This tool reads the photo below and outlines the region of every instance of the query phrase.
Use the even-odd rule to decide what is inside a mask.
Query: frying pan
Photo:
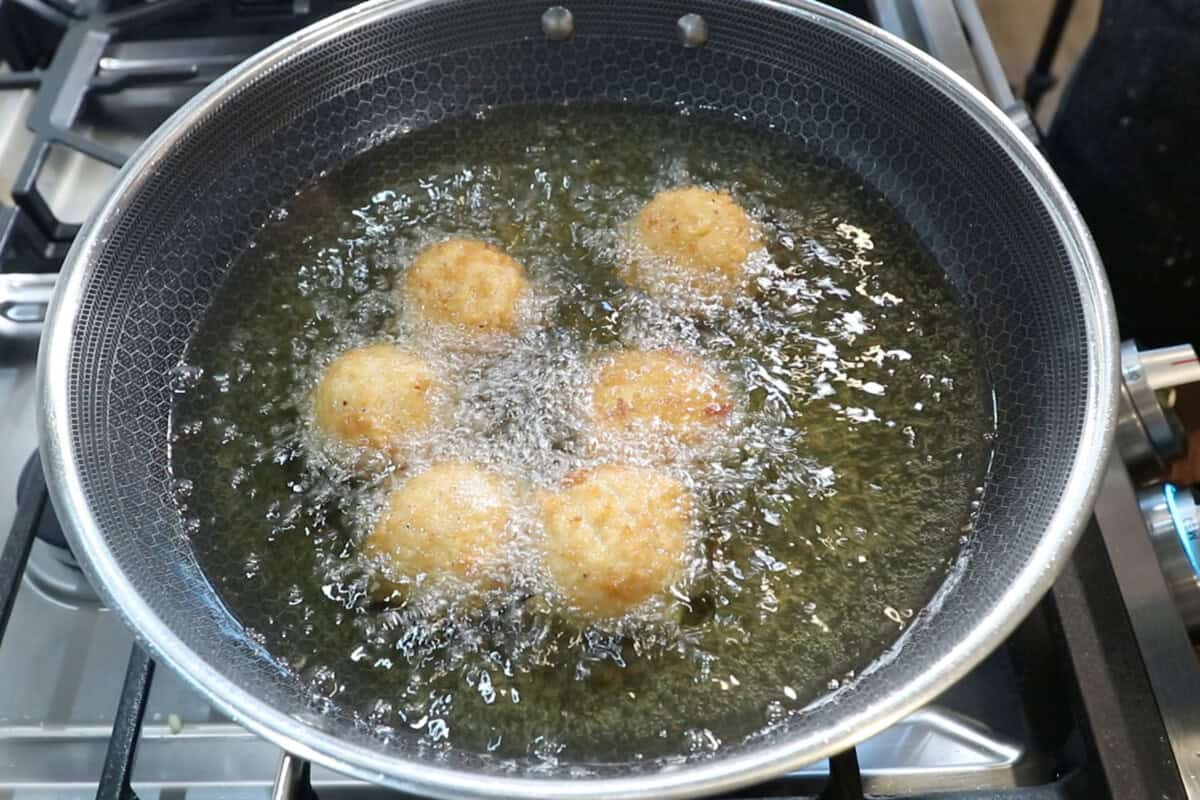
[[[932,60],[869,25],[805,0],[572,0],[570,16],[551,12],[542,28],[546,0],[378,0],[303,30],[243,64],[188,103],[146,142],[121,173],[115,190],[78,238],[59,282],[40,359],[42,452],[54,502],[91,580],[157,658],[179,672],[232,718],[291,752],[345,773],[402,789],[446,797],[626,798],[694,796],[755,782],[847,748],[929,701],[1000,643],[1050,586],[1089,514],[1113,428],[1117,349],[1111,303],[1096,253],[1074,206],[1035,149],[984,98]],[[326,170],[383,140],[491,106],[594,99],[661,107],[700,106],[786,135],[811,152],[853,172],[896,207],[946,272],[978,334],[980,358],[994,393],[996,437],[974,530],[954,571],[896,646],[849,682],[768,735],[665,770],[656,765],[627,763],[541,765],[502,772],[479,754],[455,751],[423,756],[415,740],[380,741],[343,713],[311,707],[301,682],[245,634],[198,566],[174,503],[168,464],[169,377],[238,255],[272,210]]]

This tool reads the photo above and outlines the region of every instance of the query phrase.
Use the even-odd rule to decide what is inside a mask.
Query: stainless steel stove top
[[[115,614],[101,606],[66,551],[36,540],[0,651],[0,799],[93,797],[104,765],[133,638]],[[856,749],[867,794],[896,794],[991,788],[1057,786],[1058,770],[1024,708],[1030,702],[1016,666],[1023,659],[1001,651],[936,703],[896,725]],[[133,773],[133,785],[140,798],[270,798],[283,753],[220,715],[176,676],[163,668],[154,678]],[[1005,85],[972,1],[930,0],[914,4],[873,2],[876,18],[949,63],[1011,110],[1019,123],[1027,120]],[[29,354],[0,340],[0,508],[0,548],[16,514],[16,490],[21,469],[35,448],[35,370]],[[147,133],[196,89],[187,85],[119,93],[105,98],[76,129],[117,152],[130,153]],[[108,189],[114,168],[61,147],[51,154],[37,185],[59,220],[80,222]],[[22,124],[34,104],[34,92],[0,92],[0,188],[11,186],[31,138]],[[385,791],[315,768],[311,782],[323,798],[383,795]],[[1106,513],[1112,526],[1140,526],[1137,508],[1126,495],[1127,479],[1118,464]],[[215,50],[203,41],[177,40],[182,66],[203,62],[213,69],[229,65],[227,50]],[[147,55],[137,44],[114,45],[99,66],[114,73],[137,69]],[[817,793],[827,783],[828,766],[824,762],[789,777],[790,792]],[[1200,727],[1190,708],[1172,723],[1183,727],[1181,743],[1195,756],[1182,771],[1196,772],[1200,748],[1189,736]]]

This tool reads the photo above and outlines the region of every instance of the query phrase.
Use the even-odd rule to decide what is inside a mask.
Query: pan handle
[[[0,273],[0,340],[9,341],[18,340],[36,342],[40,335],[57,277],[54,273]]]

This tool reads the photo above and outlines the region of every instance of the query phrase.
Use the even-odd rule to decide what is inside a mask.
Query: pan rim
[[[1085,417],[1065,489],[1037,548],[1009,588],[966,636],[954,643],[925,672],[890,695],[822,731],[663,772],[614,778],[574,779],[494,776],[454,769],[353,744],[284,713],[223,676],[164,623],[135,589],[109,548],[86,497],[68,426],[69,393],[66,381],[81,296],[100,249],[122,213],[125,200],[145,183],[166,155],[198,119],[257,76],[312,45],[410,9],[443,3],[449,0],[371,0],[291,35],[246,61],[201,92],[158,129],[129,160],[103,206],[88,221],[68,254],[52,303],[38,364],[40,450],[51,497],[91,582],[155,658],[167,664],[226,715],[287,751],[340,773],[405,791],[447,798],[529,797],[534,798],[680,798],[731,790],[762,781],[852,747],[924,705],[977,664],[1015,628],[1049,588],[1074,547],[1091,512],[1110,453],[1118,394],[1118,344],[1115,314],[1098,253],[1076,207],[1040,153],[999,109],[968,83],[928,55],[868,23],[810,0],[744,0],[749,4],[798,14],[869,46],[916,73],[959,106],[1006,151],[1051,214],[1071,260],[1090,342]]]

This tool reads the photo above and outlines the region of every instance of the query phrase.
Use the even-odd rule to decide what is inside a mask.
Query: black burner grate
[[[16,207],[0,206],[0,265],[5,271],[52,272],[59,268],[79,225],[63,221],[56,215],[39,188],[38,180],[53,147],[64,147],[114,167],[120,167],[129,155],[79,132],[76,125],[87,103],[96,97],[139,87],[205,84],[272,41],[351,3],[341,0],[162,0],[121,5],[117,0],[82,0],[75,6],[64,0],[0,0],[0,57],[13,71],[0,74],[0,91],[36,89],[36,97],[25,122],[34,137],[10,191]],[[106,59],[110,49],[115,44],[137,51],[137,59]],[[188,38],[171,34],[183,29]]]

